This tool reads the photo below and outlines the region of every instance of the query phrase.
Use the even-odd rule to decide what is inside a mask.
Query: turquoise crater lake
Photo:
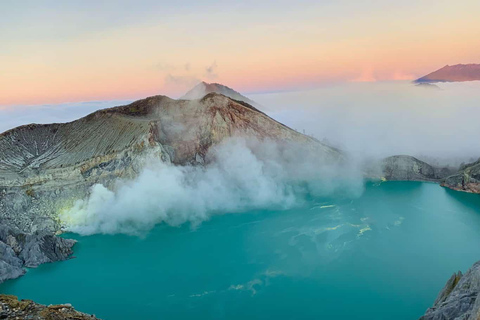
[[[430,306],[450,275],[459,269],[464,271],[480,258],[480,196],[456,192],[442,188],[435,184],[414,182],[388,182],[379,184],[368,183],[362,196],[354,199],[336,198],[309,198],[303,207],[285,211],[258,211],[240,214],[228,214],[217,216],[193,229],[188,225],[177,227],[159,225],[143,238],[123,235],[103,235],[83,236],[67,234],[79,241],[75,248],[75,259],[41,266],[28,272],[26,276],[0,285],[0,291],[45,304],[71,303],[79,310],[94,314],[104,319],[397,319],[417,319]]]

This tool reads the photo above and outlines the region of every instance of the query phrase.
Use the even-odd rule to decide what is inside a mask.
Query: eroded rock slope
[[[442,186],[450,188],[455,190],[460,191],[475,193],[480,193],[480,160],[476,161],[476,162],[462,166],[458,172],[452,175],[445,178],[442,182]]]
[[[87,197],[91,186],[100,183],[111,188],[118,179],[131,179],[139,173],[148,160],[154,157],[163,161],[179,165],[204,163],[209,148],[232,136],[246,136],[277,141],[293,141],[303,143],[317,150],[327,158],[336,159],[342,156],[339,151],[295,131],[272,119],[249,104],[219,94],[211,93],[198,100],[174,100],[164,96],[156,96],[137,101],[129,105],[101,110],[73,122],[62,124],[39,125],[33,124],[16,128],[0,135],[0,222],[31,234],[38,230],[55,232],[61,228],[56,218],[59,213],[73,205],[73,201]]]
[[[414,157],[405,155],[390,156],[382,160],[381,164],[384,176],[387,180],[398,180],[421,181],[430,181],[437,182],[453,173],[454,171],[448,168],[438,168],[431,165]]]
[[[64,260],[68,259],[73,252],[72,248],[76,242],[75,240],[60,238],[47,231],[37,231],[33,233],[26,233],[22,232],[17,229],[1,224],[0,227],[0,283],[10,279],[14,279],[22,276],[25,272],[25,267],[34,268],[41,264],[46,263]]]
[[[439,294],[432,307],[427,310],[424,316],[421,317],[420,320],[476,320],[480,319],[480,300],[479,296],[480,290],[480,261],[472,266],[464,275],[460,272],[453,274]]]

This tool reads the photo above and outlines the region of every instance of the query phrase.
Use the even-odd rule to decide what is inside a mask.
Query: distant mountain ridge
[[[217,83],[207,83],[203,81],[197,85],[180,98],[184,100],[195,100],[203,98],[206,95],[210,93],[216,93],[221,94],[235,100],[245,102],[255,107],[261,107],[259,104],[236,91],[231,88],[221,84]]]
[[[458,82],[473,81],[480,80],[480,64],[459,64],[451,66],[447,65],[444,67],[427,75],[416,80],[413,82],[420,83],[450,82]]]

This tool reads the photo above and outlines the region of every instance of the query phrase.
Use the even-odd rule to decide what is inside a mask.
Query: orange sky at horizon
[[[206,13],[171,14],[158,19],[150,17],[137,23],[129,23],[88,29],[88,25],[74,27],[63,35],[61,28],[68,25],[68,20],[50,22],[42,17],[31,27],[0,26],[0,32],[5,46],[0,53],[0,106],[4,108],[8,106],[118,99],[134,99],[156,94],[178,97],[201,80],[221,83],[243,92],[273,91],[309,87],[325,83],[357,81],[412,80],[444,66],[460,63],[480,63],[480,21],[476,14],[480,9],[480,3],[472,1],[463,6],[445,1],[422,1],[409,5],[386,6],[362,7],[347,10],[348,6],[310,4],[293,12],[278,10],[268,15],[260,9],[247,18],[242,10],[211,10]]]

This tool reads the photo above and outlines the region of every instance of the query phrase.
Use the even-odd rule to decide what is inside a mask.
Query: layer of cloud
[[[123,105],[130,103],[133,100],[112,100],[110,101],[97,101],[73,103],[56,104],[48,105],[26,106],[8,107],[10,108],[0,109],[0,133],[22,125],[34,123],[40,124],[55,123],[62,123],[72,121],[80,118],[100,109]]]
[[[353,83],[321,87],[313,90],[270,94],[254,94],[249,97],[271,110],[270,115],[277,120],[293,128],[307,133],[357,155],[372,157],[383,157],[399,154],[409,154],[441,165],[446,164],[457,165],[464,161],[468,162],[480,158],[480,127],[478,121],[480,114],[480,81],[460,83],[451,83],[437,84],[441,90],[418,87],[408,81]]]

